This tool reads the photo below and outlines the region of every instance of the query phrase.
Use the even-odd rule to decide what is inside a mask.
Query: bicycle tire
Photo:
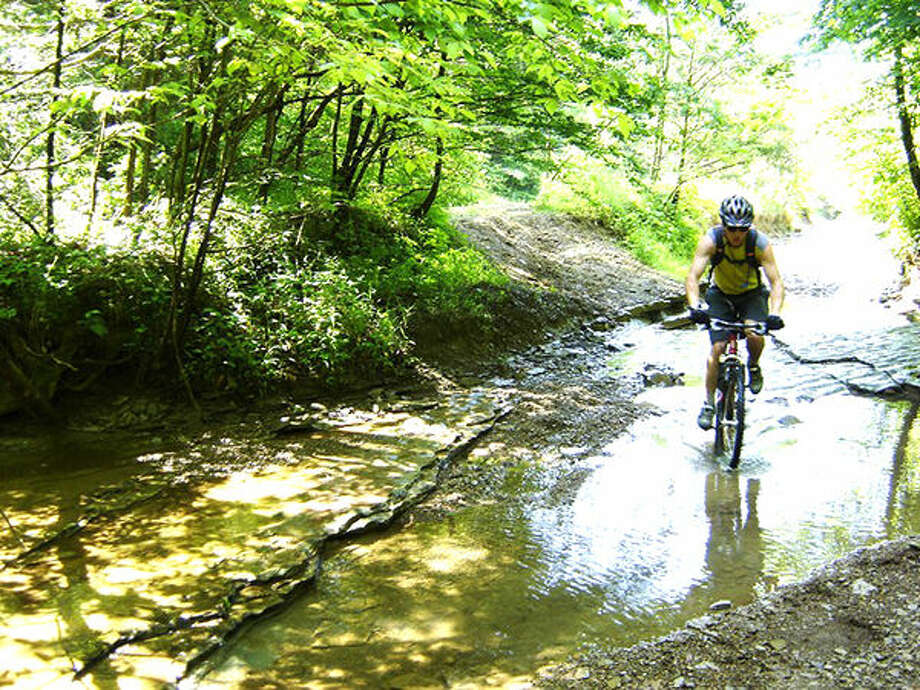
[[[745,376],[744,367],[736,365],[733,369],[731,383],[731,406],[733,426],[729,427],[729,441],[726,445],[726,450],[730,451],[729,467],[735,470],[740,462],[744,432],[745,402]]]
[[[736,468],[740,461],[740,456],[743,439],[744,423],[744,367],[737,365],[729,365],[730,369],[723,380],[720,375],[720,381],[725,381],[719,392],[719,398],[717,402],[715,432],[715,450],[717,454],[725,453],[729,454],[729,467]]]

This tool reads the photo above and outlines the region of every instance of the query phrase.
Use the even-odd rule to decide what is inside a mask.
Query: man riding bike
[[[776,262],[772,246],[764,235],[752,227],[754,215],[753,207],[744,197],[733,195],[723,201],[720,208],[721,225],[712,228],[700,238],[686,280],[686,295],[692,322],[708,325],[710,317],[726,321],[738,320],[766,322],[768,330],[778,330],[785,324],[779,314],[784,298],[784,287]],[[700,428],[710,429],[713,423],[715,392],[717,384],[719,364],[728,336],[725,331],[710,329],[712,347],[707,361],[705,382],[706,398],[697,419]],[[763,377],[759,363],[764,346],[764,336],[748,333],[746,337],[748,356],[749,387],[752,393],[759,393],[763,385]],[[700,281],[707,264],[712,264],[711,283],[706,294],[707,310],[700,300]],[[762,285],[760,267],[764,269],[769,282],[769,289]]]

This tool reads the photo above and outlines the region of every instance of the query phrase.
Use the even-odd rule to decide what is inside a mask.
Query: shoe
[[[714,407],[710,402],[705,402],[702,407],[698,416],[697,422],[700,429],[708,430],[712,428],[714,412]]]
[[[749,371],[749,388],[752,393],[757,394],[762,390],[763,384],[763,378],[762,371],[759,365],[749,365],[748,369]]]

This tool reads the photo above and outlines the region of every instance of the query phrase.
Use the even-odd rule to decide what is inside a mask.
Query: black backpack
[[[759,288],[762,285],[761,280],[760,263],[756,257],[756,250],[757,232],[753,227],[747,232],[745,244],[745,258],[736,260],[726,255],[725,251],[724,228],[721,226],[717,226],[715,232],[716,248],[710,262],[710,270],[708,280],[711,283],[712,274],[716,266],[724,259],[736,265],[746,263],[755,269]]]

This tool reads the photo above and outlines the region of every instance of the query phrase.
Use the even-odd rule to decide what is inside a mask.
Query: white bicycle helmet
[[[720,216],[723,226],[728,227],[750,227],[753,221],[754,213],[752,205],[744,198],[738,195],[732,195],[723,200],[720,209]]]

